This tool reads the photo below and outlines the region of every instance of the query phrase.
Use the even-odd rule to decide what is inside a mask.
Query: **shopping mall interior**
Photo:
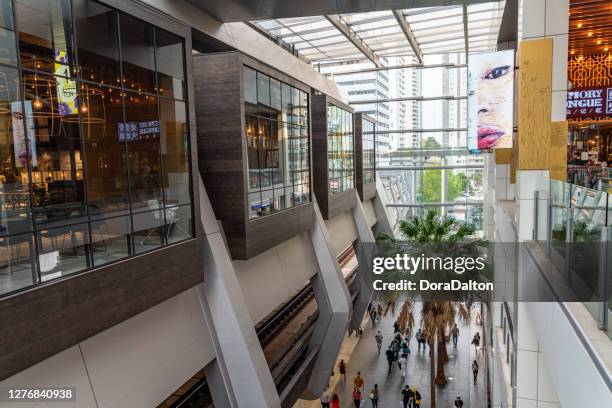
[[[612,0],[309,0],[0,0],[0,341],[0,407],[250,408],[379,407],[563,408],[612,407],[612,199]],[[372,259],[395,245],[404,248],[456,240],[495,246],[491,261],[495,295],[429,298],[404,291],[373,290]]]

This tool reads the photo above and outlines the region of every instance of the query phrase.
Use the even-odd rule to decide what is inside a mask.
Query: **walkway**
[[[348,359],[346,384],[337,383],[337,378],[332,378],[330,386],[341,398],[341,407],[353,407],[352,401],[353,379],[360,370],[365,380],[365,407],[371,407],[368,395],[375,382],[379,386],[381,398],[378,408],[400,408],[400,393],[404,384],[417,387],[423,398],[421,408],[430,408],[430,364],[428,352],[417,352],[417,343],[413,336],[410,346],[412,352],[408,359],[408,379],[402,382],[397,365],[389,375],[384,349],[378,354],[374,337],[377,330],[381,330],[384,336],[383,347],[387,347],[393,336],[393,324],[395,318],[388,315],[373,330],[369,321],[364,321],[364,334],[358,342],[354,337],[347,337],[341,351],[342,357]],[[481,369],[476,386],[472,380],[471,365],[475,355],[474,347],[470,344],[473,334],[478,331],[482,334],[482,327],[475,324],[476,312],[473,312],[473,317],[469,327],[459,324],[460,332],[458,347],[454,349],[452,342],[446,343],[450,359],[445,366],[445,372],[448,378],[447,386],[437,387],[437,408],[453,408],[453,402],[458,394],[463,398],[465,408],[480,408],[486,406],[486,390],[485,386],[484,357],[481,350],[477,358]],[[420,306],[417,302],[415,306],[415,324],[420,322]],[[320,407],[320,404],[296,404],[300,407]],[[336,368],[334,377],[339,376]]]

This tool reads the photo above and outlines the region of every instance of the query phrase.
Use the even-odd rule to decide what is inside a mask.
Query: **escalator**
[[[281,397],[282,407],[291,407],[298,400],[308,381],[317,354],[319,350],[315,347],[310,347],[311,340],[319,312],[311,283],[308,284],[286,302],[273,311],[255,326],[256,331],[278,392]],[[203,369],[185,383],[156,408],[209,408],[214,407]],[[352,244],[344,250],[337,258],[348,287],[352,288],[358,266],[357,258]]]

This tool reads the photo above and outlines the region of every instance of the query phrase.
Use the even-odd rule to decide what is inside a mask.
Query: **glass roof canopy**
[[[373,67],[377,65],[385,66],[388,57],[418,57],[417,53],[424,55],[464,52],[472,53],[496,50],[497,38],[506,1],[496,1],[462,6],[444,6],[347,14],[335,16],[318,16],[256,21],[252,23],[274,38],[283,42],[313,64],[329,64],[370,61]],[[408,40],[412,36],[415,41]]]

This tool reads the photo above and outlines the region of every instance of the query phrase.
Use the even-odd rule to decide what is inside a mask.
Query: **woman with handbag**
[[[360,388],[355,387],[353,393],[353,397],[355,408],[360,408],[361,406],[362,395],[359,389]]]
[[[379,385],[375,384],[373,389],[370,391],[370,395],[369,396],[371,401],[372,407],[373,408],[378,408],[379,397],[379,393],[378,386]]]

